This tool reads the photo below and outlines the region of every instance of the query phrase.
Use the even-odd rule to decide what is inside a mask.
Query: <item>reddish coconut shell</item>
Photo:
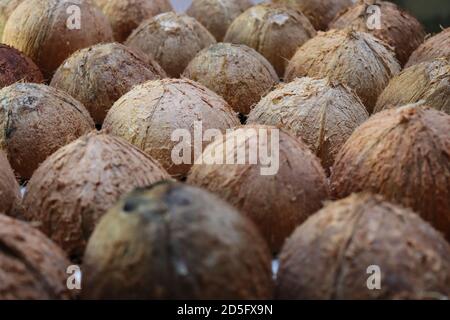
[[[450,295],[450,247],[443,237],[413,212],[385,201],[381,197],[366,194],[352,196],[337,202],[331,203],[310,218],[298,228],[286,243],[280,256],[280,267],[277,278],[276,297],[281,299],[445,299]],[[367,285],[377,283],[371,279],[376,275],[373,270],[381,272],[380,289],[370,290]]]
[[[239,44],[244,44],[255,49],[260,53],[273,65],[279,76],[283,76],[285,68],[288,62],[294,54],[296,49],[316,34],[314,28],[306,17],[299,11],[293,8],[280,6],[269,4],[263,4],[254,6],[247,10],[234,20],[227,32],[224,41]]]
[[[332,191],[335,197],[342,198],[354,192],[367,191],[384,195],[387,200],[404,205],[413,209],[450,239],[450,116],[437,110],[424,108],[414,105],[383,111],[373,116],[356,130],[346,143],[337,157],[331,177]]]
[[[95,132],[93,132],[60,149],[46,160],[35,173],[28,184],[23,203],[26,220],[31,221],[66,251],[71,258],[80,258],[83,254],[87,242],[101,216],[118,201],[120,197],[137,187],[143,187],[164,179],[168,179],[169,175],[162,169],[158,163],[122,139]]]
[[[199,51],[215,43],[215,39],[206,28],[193,18],[183,14],[177,14],[173,12],[167,12],[159,15],[151,19],[144,21],[130,36],[125,43],[127,46],[138,49],[151,56],[159,63],[169,76],[176,78],[181,74],[189,63]]]
[[[387,85],[390,79],[399,72],[401,68],[394,56],[394,52],[378,39],[367,33],[348,30],[332,30],[325,33],[320,32],[317,37],[312,39],[299,48],[286,69],[285,80],[290,82],[297,77],[304,77],[321,78],[328,77],[333,81],[345,84],[356,92],[370,113],[373,109],[379,95]]]
[[[83,298],[92,299],[264,299],[270,299],[273,294],[273,285],[271,267],[271,258],[268,248],[252,223],[242,216],[231,206],[205,191],[178,183],[162,183],[146,189],[135,191],[109,211],[100,222],[89,242],[84,259]]]
[[[200,83],[204,85],[224,98],[235,111],[244,114],[248,114],[253,106],[275,85],[280,81],[271,64],[261,55],[253,49],[243,45],[235,45],[227,43],[219,43],[201,51],[190,63],[184,72],[184,76]]]
[[[136,87],[117,101],[108,113],[103,126],[106,132],[119,136],[133,144],[160,162],[165,169],[174,177],[183,178],[188,172],[196,156],[194,137],[196,124],[201,127],[199,131],[204,133],[207,129],[216,129],[222,132],[229,128],[239,125],[239,121],[237,116],[223,99],[202,85],[187,79],[165,79],[154,81],[150,81]],[[183,154],[189,160],[177,164],[173,156],[178,147],[187,145],[186,152],[190,151],[191,155]],[[171,138],[177,131],[183,134],[180,140]],[[190,141],[186,141],[184,134],[189,134]],[[205,146],[210,142],[204,141],[199,144]]]
[[[9,17],[14,10],[20,3],[24,1],[25,0],[0,0],[0,38],[2,37],[4,28],[7,21]]]
[[[58,299],[67,299],[71,298],[71,294],[68,290],[66,285],[67,277],[66,271],[70,263],[67,259],[62,251],[51,241],[40,232],[27,224],[0,214],[0,300],[26,300],[31,299],[40,300],[49,299],[53,300]]]
[[[323,169],[318,158],[310,151],[306,145],[286,132],[269,126],[251,125],[245,126],[226,135],[225,139],[220,139],[210,144],[203,153],[203,162],[194,165],[188,177],[188,183],[202,187],[218,195],[255,222],[274,253],[279,251],[284,241],[297,226],[322,207],[322,202],[328,198],[328,183]],[[270,155],[275,155],[270,166],[261,162],[260,157],[258,162],[250,162],[250,157],[257,157],[266,152]],[[243,165],[224,161],[230,157],[239,157],[240,150],[244,150],[249,155]],[[216,159],[217,155],[221,156],[220,161],[216,161],[211,164],[207,159]],[[260,146],[256,149],[250,146],[254,143]],[[267,172],[261,171],[265,167]]]
[[[5,150],[12,167],[19,176],[24,179],[30,178],[35,169],[50,155],[61,147],[94,129],[94,124],[88,112],[84,106],[64,92],[55,89],[41,84],[17,83],[0,90],[0,148]]]
[[[368,119],[369,115],[361,101],[350,89],[343,85],[330,82],[326,79],[317,80],[309,78],[299,78],[290,83],[282,85],[267,95],[258,103],[250,114],[247,123],[257,123],[284,127],[303,140],[321,160],[323,165],[327,170],[333,165],[335,157],[355,129],[361,124]]]
[[[423,62],[435,59],[436,58],[445,58],[450,59],[450,28],[448,28],[428,39],[420,46],[413,52],[406,66],[407,67]]]
[[[97,124],[102,124],[107,113],[113,104],[123,95],[136,85],[151,80],[164,78],[166,75],[160,66],[152,59],[140,52],[117,43],[112,43],[108,44],[102,44],[78,51],[69,58],[59,67],[54,76],[50,85],[54,87],[65,91],[78,100],[86,107]]]
[[[10,214],[17,204],[19,203],[20,199],[19,187],[12,169],[4,152],[0,150],[0,213]]]

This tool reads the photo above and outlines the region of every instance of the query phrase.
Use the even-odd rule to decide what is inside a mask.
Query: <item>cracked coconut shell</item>
[[[0,149],[0,213],[7,214],[11,214],[16,205],[19,203],[21,197],[20,196],[19,186],[12,169],[4,152]]]
[[[249,113],[252,107],[269,91],[280,81],[271,64],[261,55],[255,50],[244,45],[237,45],[226,43],[219,43],[201,51],[190,63],[182,75],[202,84],[224,98],[235,111],[245,115]]]
[[[54,72],[64,60],[77,50],[102,42],[113,42],[112,30],[107,19],[97,7],[92,4],[90,0],[80,0],[75,4],[69,1],[53,0],[27,0],[20,4],[13,12],[5,25],[2,42],[18,49],[31,58],[39,67],[47,80],[50,80]]]
[[[50,155],[61,147],[94,129],[94,124],[88,112],[83,105],[64,92],[41,84],[17,83],[0,90],[0,148],[5,150],[12,167],[22,179],[29,179],[36,168]]]
[[[92,299],[269,299],[273,296],[273,284],[271,268],[271,256],[265,243],[252,223],[227,204],[204,190],[178,183],[160,183],[148,188],[135,191],[108,212],[101,221],[91,237],[84,257],[83,298]]]
[[[101,125],[107,113],[113,104],[133,87],[146,81],[160,79],[166,77],[165,73],[157,63],[146,55],[140,52],[117,43],[110,43],[108,44],[101,44],[85,49],[80,50],[67,59],[58,69],[55,74],[50,85],[56,88],[63,90],[82,103],[83,103],[97,124]]]
[[[224,133],[226,129],[234,127],[240,124],[237,116],[225,101],[219,96],[202,85],[187,79],[165,79],[161,80],[150,81],[136,87],[126,94],[115,103],[106,117],[103,128],[107,132],[125,139],[139,148],[161,163],[164,168],[173,176],[177,178],[182,178],[186,176],[195,158],[194,141],[194,128],[201,122],[201,132],[211,129],[219,130]],[[172,153],[176,151],[178,146],[185,145],[191,151],[191,156],[183,154],[182,156],[189,158],[189,163],[175,163]],[[183,135],[180,140],[172,141],[172,135],[184,129]],[[191,140],[186,141],[184,134],[190,134]],[[203,149],[209,142],[203,140]]]
[[[255,223],[268,243],[273,253],[277,253],[285,240],[297,226],[322,207],[322,202],[328,198],[328,183],[323,169],[318,158],[314,155],[304,143],[287,132],[274,127],[257,125],[249,125],[234,131],[226,136],[224,140],[220,139],[210,144],[203,153],[203,162],[194,165],[188,177],[188,183],[202,187],[218,195],[223,199],[227,201]],[[245,164],[231,164],[224,160],[210,164],[206,159],[215,159],[215,155],[239,157],[240,150],[244,150],[250,156],[246,158]],[[276,169],[276,162],[280,165],[277,171],[271,170],[263,174],[262,168],[268,168],[262,162],[260,156],[265,153],[278,156],[273,158],[272,168]],[[251,142],[259,144],[258,155],[250,146]],[[252,156],[258,157],[258,162],[254,165],[248,158]],[[271,145],[275,141],[279,146],[279,150],[274,150],[278,145]],[[232,142],[232,149],[226,146]]]
[[[371,114],[377,99],[392,77],[400,72],[401,68],[396,59],[393,51],[380,40],[367,33],[348,30],[332,30],[327,32],[322,32],[299,48],[286,69],[285,80],[289,82],[298,77],[324,78],[328,77],[333,81],[345,84],[357,93]]]
[[[450,246],[440,234],[413,212],[385,201],[382,197],[368,194],[360,194],[329,204],[302,224],[287,241],[280,256],[280,267],[277,278],[276,295],[277,299],[308,299],[321,300],[336,299],[340,300],[359,299],[444,299],[450,297]],[[374,271],[369,271],[371,266],[376,266],[381,273],[380,290],[370,290],[368,286]]]
[[[433,109],[415,105],[409,105],[397,109],[387,110],[376,114],[357,129],[349,139],[338,155],[332,171],[331,182],[332,192],[335,197],[342,198],[347,196],[354,192],[367,191],[383,195],[388,200],[411,208],[437,229],[442,231],[449,240],[450,238],[450,115]]]
[[[428,39],[412,53],[406,66],[407,67],[423,62],[432,60],[436,58],[446,58],[448,61],[450,58],[450,28],[447,28],[434,36]]]
[[[2,37],[4,28],[6,23],[8,19],[11,14],[19,4],[23,2],[25,0],[0,0],[0,38]]]
[[[326,79],[317,80],[305,77],[297,79],[290,83],[283,84],[263,98],[255,107],[250,114],[247,123],[258,123],[283,127],[302,139],[321,160],[322,164],[327,171],[333,165],[335,157],[355,129],[368,119],[369,115],[361,101],[350,89],[343,85],[331,82]]]
[[[205,27],[193,18],[183,14],[178,14],[173,12],[169,12],[158,15],[151,19],[144,21],[129,37],[125,43],[127,46],[138,49],[142,51],[155,59],[167,73],[171,77],[175,78],[179,77],[189,63],[196,55],[200,51],[216,42],[214,38]]]
[[[137,187],[143,187],[170,177],[158,163],[130,144],[119,138],[96,132],[91,132],[59,150],[47,159],[36,171],[27,186],[27,190],[23,202],[25,220],[30,221],[60,246],[71,258],[76,259],[82,257],[87,242],[100,218],[109,209],[124,195]]]
[[[375,110],[377,112],[387,109],[398,107],[413,103],[422,102],[431,107],[450,114],[450,63],[445,58],[438,59],[414,65],[406,69],[396,76],[392,78],[390,82],[378,99]]]
[[[43,300],[68,299],[72,297],[66,286],[67,275],[66,270],[70,263],[65,256],[62,250],[40,232],[26,223],[10,218],[0,213],[0,300]]]
[[[264,4],[254,6],[247,10],[234,20],[227,31],[224,42],[243,44],[253,48],[264,56],[274,67],[280,77],[283,76],[285,68],[288,62],[294,54],[298,47],[316,35],[314,28],[306,17],[299,11],[293,8],[280,6],[271,4]]]
[[[193,0],[192,3],[186,12],[188,15],[193,17],[198,20],[201,24],[207,28],[216,39],[218,41],[222,41],[228,28],[234,20],[236,18],[242,13],[253,5],[252,0]]]

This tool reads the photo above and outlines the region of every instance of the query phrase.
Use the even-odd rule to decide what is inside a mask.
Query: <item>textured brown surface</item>
[[[81,30],[72,30],[67,27],[67,22],[70,17],[66,10],[75,4],[69,1],[51,0],[29,0],[20,4],[11,15],[5,26],[2,42],[18,49],[31,58],[39,67],[47,80],[50,80],[54,72],[64,60],[77,50],[102,42],[108,42],[113,41],[112,30],[107,19],[97,7],[91,4],[90,0],[79,0],[80,16]]]
[[[63,92],[41,84],[18,83],[0,90],[0,148],[5,150],[12,167],[19,176],[24,179],[30,178],[35,169],[50,155],[61,147],[67,144],[93,129],[94,124],[88,112],[82,104]]]
[[[129,37],[125,43],[128,46],[138,49],[151,56],[159,63],[169,76],[176,78],[181,74],[189,63],[199,51],[215,43],[215,39],[206,28],[193,18],[183,14],[178,14],[171,12],[167,12],[159,15],[151,19],[144,21]]]
[[[264,56],[274,67],[280,77],[283,76],[285,68],[288,62],[294,54],[297,48],[311,38],[316,34],[314,28],[307,18],[299,11],[292,8],[285,7],[269,4],[255,5],[236,18],[230,26],[226,34],[224,41],[238,44],[244,44],[253,48]]]
[[[164,183],[145,190],[135,191],[104,216],[89,242],[84,260],[83,298],[93,299],[268,299],[272,297],[273,286],[271,268],[271,258],[268,248],[252,223],[243,217],[229,205],[203,190],[177,183]]]
[[[67,275],[66,270],[70,263],[67,259],[62,251],[52,242],[40,232],[27,224],[0,214],[0,300],[35,299],[35,300],[54,299],[70,299],[71,295],[66,286]]]
[[[392,78],[388,85],[379,97],[376,105],[375,112],[387,109],[403,106],[407,104],[423,101],[426,105],[450,114],[450,63],[445,59],[441,58],[434,60],[425,62],[409,67],[396,76]]]
[[[322,207],[322,202],[328,198],[328,185],[325,174],[318,158],[310,151],[306,145],[283,130],[279,130],[279,171],[274,175],[261,175],[261,162],[250,164],[247,158],[246,164],[198,164],[194,165],[188,177],[188,183],[202,187],[216,194],[234,206],[242,213],[254,221],[269,244],[273,253],[279,252],[284,241],[297,226]],[[276,127],[253,125],[242,127],[242,132],[236,131],[226,137],[224,142],[218,141],[209,145],[203,153],[204,157],[213,156],[214,153],[232,155],[237,155],[238,146],[245,146],[246,153],[249,153],[249,140],[257,137],[261,150],[268,150],[269,154],[273,151],[261,133],[260,128],[270,137],[274,136],[271,130]],[[234,149],[227,148],[226,144],[233,140],[238,141]]]
[[[97,124],[102,124],[105,116],[113,104],[133,87],[146,81],[164,78],[167,75],[157,63],[146,55],[138,51],[117,43],[112,43],[108,44],[101,44],[76,52],[61,65],[55,73],[50,85],[54,87],[65,91],[82,103],[86,107]]]
[[[6,214],[10,214],[15,206],[20,202],[19,186],[12,169],[4,152],[0,150],[0,213]]]
[[[287,242],[280,257],[280,268],[278,273],[276,295],[280,299],[442,299],[450,297],[450,247],[443,237],[413,212],[384,201],[381,197],[365,194],[356,195],[328,205],[301,225]],[[381,290],[368,290],[367,281],[371,275],[367,273],[367,268],[372,265],[380,266],[381,275]]]
[[[208,129],[217,129],[223,132],[229,128],[239,125],[238,117],[224,100],[216,94],[200,84],[187,79],[164,79],[155,81],[150,81],[136,87],[116,102],[105,119],[104,128],[107,132],[124,138],[160,162],[167,171],[175,177],[180,178],[184,177],[190,169],[191,164],[175,164],[172,160],[171,154],[173,149],[179,142],[170,140],[175,129],[187,129],[194,137],[194,125],[196,121],[202,121],[203,132]],[[192,146],[192,155],[194,155],[194,146]],[[209,143],[204,142],[203,148]]]
[[[414,105],[391,110],[386,110],[375,115],[356,130],[344,146],[336,159],[331,178],[333,195],[340,199],[354,192],[367,191],[384,195],[387,200],[401,204],[414,210],[450,239],[450,115],[433,109],[425,109]]]
[[[331,82],[326,79],[317,80],[305,77],[297,79],[290,83],[281,85],[275,90],[271,92],[258,103],[250,114],[247,123],[256,123],[279,126],[287,129],[304,141],[321,160],[326,171],[333,165],[336,155],[355,129],[370,117],[360,99],[349,89],[343,85]]]
[[[356,92],[370,113],[373,109],[379,95],[389,82],[390,78],[399,72],[400,68],[393,51],[382,42],[370,34],[348,30],[332,30],[325,33],[320,32],[317,36],[300,47],[290,62],[286,70],[285,81],[291,81],[297,77],[303,77],[322,78],[328,76],[331,80],[345,84]]]
[[[426,61],[432,60],[436,58],[445,58],[450,59],[450,28],[448,28],[428,39],[420,46],[413,52],[406,66],[407,67]]]
[[[117,202],[120,197],[137,187],[143,187],[164,179],[168,179],[169,175],[162,169],[158,163],[122,139],[95,132],[92,132],[59,150],[46,160],[35,173],[28,184],[23,203],[25,219],[32,222],[66,251],[71,258],[78,258],[82,256],[88,239],[101,216]]]
[[[9,17],[14,10],[20,3],[24,1],[25,0],[0,0],[0,38],[2,37],[4,28],[7,21]]]
[[[261,55],[255,50],[244,45],[235,45],[227,43],[219,43],[201,51],[190,63],[186,69],[183,75],[202,84],[223,97],[234,110],[243,114],[248,114],[253,106],[275,85],[280,81],[271,64]]]

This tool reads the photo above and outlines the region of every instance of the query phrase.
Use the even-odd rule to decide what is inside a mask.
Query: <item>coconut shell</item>
[[[450,114],[450,62],[441,58],[411,66],[403,71],[392,79],[379,98],[374,112],[401,106],[412,103],[423,102],[427,105],[436,109]]]
[[[381,197],[366,194],[352,196],[337,202],[331,203],[310,218],[298,228],[286,243],[280,256],[280,267],[277,278],[276,295],[278,299],[399,299],[444,299],[450,297],[450,246],[440,234],[413,212],[385,201]],[[367,285],[372,283],[370,278],[373,273],[368,271],[369,266],[378,266],[381,273],[380,289],[371,291]]]
[[[122,139],[99,133],[93,132],[82,137],[57,151],[42,164],[29,181],[23,203],[26,220],[31,221],[54,241],[64,249],[71,258],[76,259],[82,257],[87,242],[101,216],[118,201],[120,197],[138,187],[143,187],[164,179],[168,180],[169,176],[159,164],[136,148]]]
[[[285,240],[297,226],[322,207],[322,202],[328,198],[328,183],[323,169],[318,158],[310,151],[306,145],[283,130],[268,126],[253,125],[241,127],[241,130],[235,130],[224,139],[213,142],[204,150],[203,158],[214,158],[214,154],[223,154],[237,156],[240,148],[245,148],[246,154],[253,152],[250,148],[250,140],[257,141],[260,147],[264,146],[264,151],[259,150],[259,155],[263,152],[270,154],[276,152],[271,146],[271,139],[277,139],[272,130],[279,132],[279,148],[278,171],[266,175],[262,174],[261,168],[268,167],[260,162],[253,164],[247,159],[246,164],[227,164],[227,162],[209,164],[205,162],[194,165],[188,177],[188,183],[202,187],[216,194],[234,206],[242,213],[254,221],[269,245],[273,253],[277,253]],[[233,143],[233,148],[226,147],[228,143]]]
[[[373,116],[356,130],[346,143],[337,157],[331,178],[333,196],[342,198],[354,192],[367,191],[384,195],[387,200],[412,208],[436,228],[442,231],[450,240],[450,116],[437,110],[425,108],[416,105],[412,105],[396,109],[383,111]]]
[[[224,202],[203,190],[177,183],[162,183],[149,188],[135,191],[109,211],[100,222],[89,242],[84,259],[83,298],[92,299],[268,299],[273,295],[273,288],[271,268],[271,258],[268,248],[252,223]]]
[[[15,207],[20,201],[20,195],[19,186],[12,169],[4,152],[0,150],[0,213],[10,214]]]
[[[429,38],[420,46],[413,52],[405,67],[408,67],[423,62],[432,60],[436,58],[446,58],[448,61],[450,58],[450,28],[447,28],[434,36]]]
[[[333,81],[343,83],[355,91],[361,99],[369,112],[371,113],[378,97],[386,86],[391,78],[399,72],[401,68],[396,59],[393,51],[378,39],[367,33],[348,30],[331,30],[325,33],[320,32],[317,37],[312,39],[299,48],[286,69],[285,80],[289,82],[298,77],[324,78],[328,77]]]
[[[0,38],[2,37],[4,28],[6,23],[8,19],[11,14],[19,4],[23,2],[25,0],[0,0]]]
[[[224,41],[239,44],[244,44],[254,49],[263,55],[274,67],[280,77],[283,76],[287,63],[295,53],[296,49],[316,34],[314,28],[307,18],[299,11],[293,8],[280,6],[269,4],[263,4],[254,6],[247,10],[234,20],[227,32]]]
[[[234,20],[236,18],[242,13],[253,5],[252,0],[193,0],[186,12],[188,15],[193,17],[197,20],[210,31],[217,41],[222,41],[228,28]]]
[[[0,90],[0,148],[5,150],[12,167],[19,176],[25,180],[30,178],[36,168],[50,155],[61,147],[94,129],[94,124],[88,112],[82,104],[63,92],[41,84],[17,83]]]
[[[56,72],[50,85],[54,87],[65,91],[78,100],[87,108],[96,123],[101,125],[108,111],[114,103],[116,101],[133,87],[146,81],[164,78],[166,75],[160,66],[152,59],[140,52],[117,43],[111,43],[109,44],[101,44],[76,52],[61,65]]]
[[[333,165],[335,157],[355,129],[361,124],[368,119],[369,115],[361,101],[350,89],[343,85],[330,82],[326,79],[315,80],[310,78],[299,78],[290,83],[281,85],[275,90],[271,92],[258,103],[250,114],[247,123],[257,123],[284,127],[303,140],[321,160],[322,164],[327,171]]]
[[[97,43],[113,41],[112,30],[108,21],[101,11],[88,0],[80,0],[76,2],[56,0],[27,0],[22,3],[13,11],[5,26],[2,42],[18,49],[31,58],[39,67],[47,80],[51,79],[54,72],[65,59],[79,49],[88,47]],[[79,16],[80,30],[75,22]]]
[[[175,78],[179,76],[198,52],[216,42],[214,38],[205,27],[193,18],[183,14],[177,14],[173,12],[168,12],[156,16],[143,22],[129,37],[125,43],[127,46],[138,49],[155,58],[155,59],[167,73],[171,77]]]
[[[103,128],[109,133],[119,136],[133,144],[160,162],[165,169],[173,176],[177,178],[184,178],[192,165],[187,163],[175,164],[172,158],[172,151],[179,144],[187,141],[172,141],[172,135],[176,129],[186,129],[194,140],[194,126],[196,122],[202,121],[202,132],[211,129],[217,129],[223,132],[229,128],[239,125],[239,121],[237,116],[222,98],[202,85],[187,79],[165,79],[161,80],[150,81],[136,87],[117,101],[110,110],[105,120]],[[191,145],[192,155],[195,155],[194,145]],[[204,149],[209,142],[203,142]],[[191,164],[195,159],[191,157]]]
[[[67,268],[70,264],[62,251],[51,241],[40,232],[25,223],[0,214],[0,300],[26,300],[67,299],[71,298],[71,294],[68,290],[66,284],[68,275],[66,273]]]
[[[202,84],[223,97],[234,110],[243,114],[248,114],[253,106],[275,85],[280,81],[271,64],[261,55],[253,49],[243,45],[235,45],[227,43],[219,43],[201,51],[190,63],[184,72],[184,76],[189,78]]]

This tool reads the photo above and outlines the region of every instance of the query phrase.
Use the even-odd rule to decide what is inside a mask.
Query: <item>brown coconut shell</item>
[[[376,112],[413,103],[422,102],[429,106],[450,114],[450,62],[441,58],[411,66],[392,78],[390,82],[378,99],[375,111]]]
[[[210,31],[217,41],[222,41],[228,28],[234,20],[236,18],[242,13],[253,5],[252,0],[193,0],[186,12],[188,15],[193,17],[197,20]]]
[[[47,80],[51,79],[54,72],[65,59],[79,49],[88,47],[97,43],[113,41],[112,29],[107,19],[98,8],[88,0],[79,0],[76,5],[72,1],[50,0],[27,0],[20,4],[13,12],[5,25],[2,42],[18,49],[31,58],[39,67]],[[76,29],[76,24],[72,26],[79,16],[81,29]]]
[[[37,226],[63,249],[71,258],[76,259],[82,257],[87,242],[101,216],[119,200],[124,195],[137,187],[143,187],[164,179],[168,179],[169,175],[165,171],[158,163],[124,140],[104,134],[93,132],[82,137],[57,151],[42,164],[29,181],[23,203],[25,219]]]
[[[369,115],[361,101],[350,89],[343,85],[331,82],[327,79],[317,80],[305,77],[297,79],[290,83],[281,85],[262,99],[255,107],[250,114],[247,123],[257,123],[284,127],[303,140],[321,160],[322,164],[327,171],[333,165],[335,157],[355,129],[361,124],[368,119]]]
[[[382,42],[373,36],[367,33],[348,30],[331,30],[325,33],[320,32],[317,36],[309,41],[299,48],[286,69],[285,80],[289,82],[298,77],[324,78],[328,77],[333,81],[342,83],[354,90],[361,99],[369,112],[371,113],[378,97],[386,86],[391,78],[399,72],[401,68],[396,59],[393,51]]]
[[[307,18],[299,11],[293,8],[269,4],[263,4],[254,6],[247,10],[234,20],[227,32],[224,41],[239,44],[244,44],[254,49],[263,55],[274,67],[280,77],[283,76],[287,63],[295,53],[296,49],[308,40],[316,35],[314,28]]]
[[[414,51],[410,57],[406,66],[407,67],[423,62],[432,60],[436,58],[446,58],[448,61],[450,58],[450,28],[448,28],[430,38],[429,38],[420,46]]]
[[[24,179],[29,179],[37,167],[50,155],[61,147],[94,129],[94,124],[88,112],[83,105],[64,92],[55,89],[41,84],[17,83],[0,90],[0,148],[5,150],[12,167],[19,176]]]
[[[370,0],[362,0],[357,4],[349,8],[329,24],[330,29],[344,29],[351,26],[354,30],[371,33],[376,37],[382,40],[394,48],[397,58],[402,65],[406,64],[411,54],[418,46],[424,42],[426,33],[420,22],[414,17],[393,3],[388,1]],[[379,6],[381,17],[381,28],[374,28],[368,24],[368,20],[372,14],[368,9],[374,5]]]
[[[412,208],[436,228],[442,231],[450,240],[450,115],[436,110],[415,105],[411,105],[400,108],[381,112],[373,116],[356,130],[346,143],[337,157],[331,178],[331,183],[333,195],[338,198],[342,198],[354,192],[367,191],[384,195],[387,200]]]
[[[237,45],[226,43],[219,43],[201,51],[190,63],[184,72],[184,76],[189,78],[202,84],[223,97],[234,110],[243,114],[248,114],[253,106],[269,91],[280,81],[277,74],[271,64],[261,55],[255,50],[244,45]]]
[[[72,295],[68,290],[66,285],[67,277],[66,271],[70,263],[59,247],[58,247],[40,232],[26,223],[11,218],[1,214],[0,215],[0,300],[24,300],[69,299]]]
[[[367,194],[351,196],[343,200],[331,203],[310,218],[298,228],[286,243],[280,256],[280,267],[277,278],[276,298],[282,299],[445,299],[450,295],[450,247],[443,237],[413,212],[385,201],[380,197]],[[378,266],[381,273],[381,287],[377,290],[369,290],[368,285],[372,273],[368,271],[369,266]]]
[[[146,189],[135,191],[108,212],[100,222],[89,242],[84,259],[83,298],[92,299],[268,299],[273,295],[273,287],[271,267],[271,257],[267,246],[252,223],[242,216],[233,208],[213,195],[200,189],[178,183],[162,183]]]
[[[57,69],[50,85],[54,87],[65,91],[78,100],[87,108],[96,123],[101,125],[107,113],[113,104],[133,87],[138,84],[151,80],[160,79],[166,77],[165,73],[159,65],[151,58],[140,52],[117,43],[109,43],[96,45],[87,49],[83,49],[75,53],[70,57]]]
[[[323,169],[318,158],[313,154],[306,145],[283,130],[279,130],[274,127],[257,125],[251,125],[243,127],[212,143],[206,148],[203,154],[204,159],[213,158],[215,154],[237,156],[240,148],[244,148],[247,154],[253,152],[250,148],[250,140],[257,141],[260,147],[258,151],[261,155],[262,145],[268,154],[274,154],[275,150],[271,146],[271,139],[277,139],[274,129],[279,133],[279,141],[275,140],[279,145],[278,171],[266,175],[262,174],[261,168],[268,167],[259,161],[254,165],[247,159],[246,164],[229,164],[225,161],[208,165],[207,161],[194,165],[188,177],[188,183],[202,187],[218,195],[231,204],[241,212],[255,222],[269,245],[273,253],[278,253],[285,240],[297,226],[322,207],[322,202],[328,198],[328,183]],[[233,148],[227,147],[228,143],[233,143]]]
[[[2,37],[4,28],[6,23],[8,19],[11,14],[19,4],[23,2],[25,0],[0,0],[0,38]]]
[[[216,42],[214,38],[205,27],[193,18],[183,14],[177,14],[173,12],[168,12],[156,16],[143,22],[129,37],[125,43],[127,46],[138,49],[151,56],[157,61],[170,77],[178,78],[197,53]]]
[[[12,169],[4,152],[0,150],[0,213],[11,214],[16,205],[20,202],[20,195],[19,186]]]
[[[192,151],[191,164],[187,163],[175,164],[172,158],[172,153],[175,147],[184,141],[172,141],[172,135],[176,129],[184,129],[191,134],[191,138],[194,139],[194,128],[196,122],[202,122],[202,132],[211,129],[217,129],[224,133],[226,129],[239,125],[238,117],[222,98],[202,85],[187,79],[165,79],[161,80],[150,81],[136,87],[117,101],[110,110],[105,120],[103,128],[107,132],[125,139],[147,153],[162,164],[162,165],[173,177],[182,178],[186,176],[195,159],[194,144],[188,141]],[[203,148],[209,143],[204,141]]]

